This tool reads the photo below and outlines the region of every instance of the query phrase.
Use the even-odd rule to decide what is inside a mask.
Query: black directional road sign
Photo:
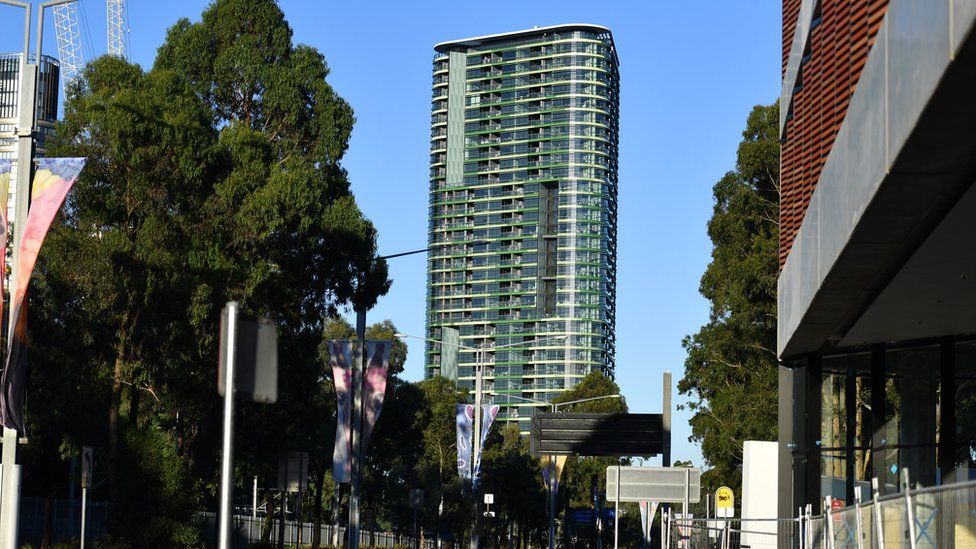
[[[661,454],[664,440],[663,415],[659,414],[597,413],[538,413],[532,418],[531,437],[531,451],[533,455],[559,455],[643,457]]]

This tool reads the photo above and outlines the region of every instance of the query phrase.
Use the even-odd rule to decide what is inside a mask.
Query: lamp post
[[[365,304],[360,304],[355,307],[356,313],[356,323],[357,353],[351,366],[352,374],[351,385],[352,401],[350,439],[350,482],[349,515],[347,533],[347,549],[358,549],[360,540],[360,485],[362,453],[362,375],[365,370],[366,352],[365,332],[366,328],[366,313],[368,309]],[[482,239],[469,242],[449,242],[437,243],[426,248],[375,257],[371,262],[371,266],[378,261],[425,253],[433,249],[454,244],[469,244],[473,246],[487,242]],[[368,274],[364,271],[360,276],[360,283],[364,285]]]
[[[550,455],[549,464],[549,541],[548,545],[549,549],[555,549],[555,521],[557,492],[553,489],[556,485],[555,468],[555,456]],[[579,399],[571,401],[558,403],[551,403],[534,399],[527,398],[515,395],[499,393],[490,393],[494,396],[505,396],[527,402],[538,404],[543,404],[551,406],[552,413],[556,413],[560,407],[579,403],[612,398],[621,398],[620,394],[609,395]]]
[[[29,60],[30,26],[32,7],[30,3],[16,0],[0,0],[0,4],[25,9],[23,48],[19,73],[19,83],[18,114],[16,131],[18,143],[17,148],[18,169],[14,210],[14,232],[12,244],[13,249],[10,295],[15,295],[16,287],[19,252],[29,205],[35,143],[35,132],[37,117],[37,92],[42,50],[44,12],[47,8],[69,3],[76,0],[55,0],[39,4],[34,63]],[[16,463],[18,434],[16,430],[3,426],[2,469],[0,496],[0,549],[16,549],[19,523],[20,468]],[[15,316],[11,314],[8,335],[13,333]]]
[[[471,462],[472,482],[474,478],[474,465],[480,461],[481,445],[481,418],[483,387],[483,373],[487,350],[490,350],[522,347],[551,341],[568,339],[567,335],[558,335],[535,340],[518,342],[487,347],[483,343],[477,347],[466,346],[457,344],[458,348],[475,351],[475,379],[474,430],[472,445],[472,457]],[[472,485],[472,495],[476,510],[473,520],[471,540],[471,549],[477,549],[479,541],[477,527],[479,514],[477,509],[479,501],[477,491]],[[408,337],[442,345],[444,342],[424,337],[414,336],[406,334],[396,334],[397,337]],[[493,395],[497,393],[489,393]]]

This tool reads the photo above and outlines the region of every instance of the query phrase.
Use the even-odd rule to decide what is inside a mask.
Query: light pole
[[[16,131],[18,140],[17,151],[18,169],[14,210],[14,232],[10,280],[10,296],[15,295],[16,287],[19,252],[29,205],[35,143],[35,130],[37,118],[37,92],[42,50],[44,10],[50,7],[70,3],[76,0],[55,0],[39,4],[34,63],[29,62],[30,25],[32,7],[30,3],[16,0],[0,0],[0,4],[25,9],[23,48],[19,73],[19,83],[18,114]],[[19,521],[20,468],[16,463],[18,434],[16,430],[3,425],[2,468],[0,495],[0,549],[15,549],[17,544]],[[15,315],[11,314],[8,332],[8,339],[14,332]]]
[[[475,351],[475,380],[474,429],[472,448],[471,470],[472,484],[472,494],[475,510],[473,521],[470,547],[473,549],[477,549],[479,541],[477,527],[479,516],[478,503],[478,493],[474,486],[474,480],[475,464],[480,463],[481,443],[481,418],[483,386],[483,372],[487,350],[525,347],[547,342],[568,339],[567,335],[558,335],[534,340],[517,342],[501,345],[494,345],[487,348],[483,343],[477,347],[467,346],[456,344],[458,348]],[[407,337],[443,345],[444,342],[424,337],[414,336],[406,334],[396,334],[397,337]]]
[[[349,515],[347,533],[347,549],[358,549],[360,540],[360,486],[362,451],[362,375],[365,370],[366,354],[366,344],[365,339],[367,307],[363,302],[356,306],[356,323],[357,353],[351,366],[351,391],[352,401],[350,439],[350,482]],[[375,257],[370,263],[371,268],[377,261],[424,253],[436,248],[457,244],[470,246],[486,243],[483,239],[469,242],[451,242],[437,243],[426,248]],[[360,276],[360,285],[365,285],[368,273],[364,271]]]
[[[555,460],[557,456],[549,455],[549,484],[548,488],[549,492],[549,549],[554,549],[555,545],[555,521],[557,493],[554,489],[556,482]],[[606,396],[593,397],[558,403],[552,403],[523,397],[515,395],[500,393],[490,393],[494,396],[504,396],[527,402],[539,404],[543,404],[551,406],[552,413],[556,413],[560,407],[579,403],[612,398],[621,398],[621,394],[605,395]]]

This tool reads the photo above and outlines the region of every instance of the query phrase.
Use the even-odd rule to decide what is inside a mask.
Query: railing
[[[270,540],[274,543],[282,533],[286,545],[295,546],[302,539],[302,546],[311,543],[314,525],[310,523],[291,521],[285,521],[283,531],[276,519],[266,524],[264,517],[253,518],[249,516],[234,515],[232,533],[235,540],[235,546],[242,547],[261,541],[267,525],[270,529]],[[383,547],[414,546],[412,538],[390,532],[379,532],[362,530],[360,542],[362,546]],[[322,544],[328,547],[332,538],[334,526],[329,524],[322,524],[320,532]],[[214,532],[216,518],[214,513],[204,513],[206,535]],[[434,541],[429,539],[423,543],[424,549],[434,549]],[[341,541],[345,535],[345,527],[339,527],[338,537]]]
[[[685,518],[671,510],[662,511],[663,547],[667,549],[749,549],[802,548],[800,518],[774,519],[700,518]]]
[[[879,549],[893,547],[912,549],[958,548],[976,548],[976,481],[916,489],[909,488],[907,469],[902,469],[902,484],[900,493],[879,497],[877,480],[873,481],[873,499],[866,500],[857,486],[854,506],[833,510],[833,500],[825,498],[817,516],[809,505],[799,511],[794,519],[717,519],[685,518],[664,512],[663,517],[667,549],[719,548],[723,549],[779,547],[806,549]]]
[[[887,547],[901,547],[913,549],[976,547],[976,481],[916,489],[908,488],[908,469],[903,469],[902,492],[878,498],[876,479],[872,483],[875,493],[872,501],[862,502],[858,496],[856,505],[837,510],[831,509],[830,499],[825,499],[823,514],[814,517],[810,505],[800,515],[803,549],[867,549]]]

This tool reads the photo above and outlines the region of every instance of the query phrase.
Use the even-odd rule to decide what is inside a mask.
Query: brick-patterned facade
[[[781,151],[780,266],[785,262],[835,138],[844,119],[850,101],[887,7],[888,0],[821,0],[811,23],[808,46],[801,64],[792,103],[792,115],[786,122]],[[801,0],[783,0],[783,69],[784,73],[793,41]]]

